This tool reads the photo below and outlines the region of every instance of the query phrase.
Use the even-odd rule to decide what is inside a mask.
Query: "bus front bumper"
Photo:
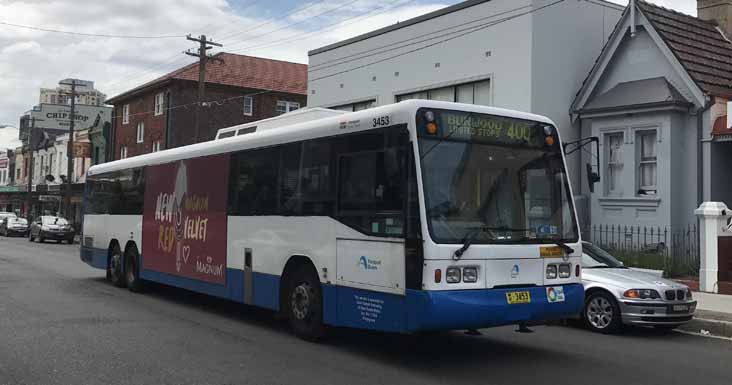
[[[410,309],[408,322],[410,331],[472,329],[521,323],[532,324],[541,324],[548,321],[572,317],[581,313],[584,301],[584,290],[582,284],[566,284],[557,286],[544,286],[520,288],[442,291],[411,291],[407,298]],[[508,292],[530,292],[530,303],[509,304],[507,297]],[[563,295],[556,296],[558,286]]]

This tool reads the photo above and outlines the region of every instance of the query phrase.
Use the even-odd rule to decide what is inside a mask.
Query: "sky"
[[[224,45],[224,51],[305,63],[310,50],[459,2],[458,0],[141,0],[0,0],[0,125],[18,125],[19,116],[38,103],[39,87],[55,88],[59,80],[71,77],[95,81],[95,87],[110,97],[196,60],[182,51],[196,46],[185,38],[186,34],[198,35],[203,33]],[[146,36],[141,39],[82,36],[33,30],[8,26],[1,23],[9,23],[90,34]],[[696,0],[651,0],[657,4],[695,16]],[[627,0],[612,0],[619,4],[627,5]]]

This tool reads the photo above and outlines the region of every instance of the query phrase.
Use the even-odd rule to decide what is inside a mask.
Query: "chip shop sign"
[[[31,117],[36,118],[35,127],[39,128],[54,129],[67,129],[70,127],[71,107],[67,105],[47,104],[43,103],[31,111]],[[112,107],[83,105],[76,105],[74,114],[75,130],[79,130],[91,128],[97,126],[103,126],[105,122],[111,123],[111,117]]]

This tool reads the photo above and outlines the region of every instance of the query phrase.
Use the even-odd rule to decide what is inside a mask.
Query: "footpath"
[[[694,292],[693,295],[697,302],[697,309],[693,320],[679,328],[679,330],[696,333],[721,337],[732,338],[732,295],[703,293],[704,292]]]

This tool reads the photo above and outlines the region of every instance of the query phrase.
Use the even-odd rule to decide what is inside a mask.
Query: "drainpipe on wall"
[[[698,167],[697,176],[697,208],[703,202],[703,184],[704,180],[703,159],[703,145],[702,143],[704,126],[703,117],[705,112],[709,110],[714,104],[714,98],[707,96],[708,99],[705,105],[696,110],[697,122],[697,163]]]

